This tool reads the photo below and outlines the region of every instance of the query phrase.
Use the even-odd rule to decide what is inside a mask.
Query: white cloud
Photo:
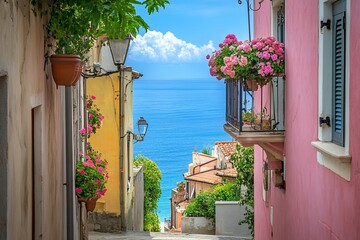
[[[156,31],[149,31],[142,36],[138,35],[133,41],[129,53],[129,58],[138,61],[144,61],[169,62],[173,63],[178,62],[193,62],[201,60],[204,60],[206,55],[212,53],[215,49],[212,41],[209,41],[208,44],[201,46],[197,46],[193,44],[177,38],[173,33],[169,32],[163,33]]]

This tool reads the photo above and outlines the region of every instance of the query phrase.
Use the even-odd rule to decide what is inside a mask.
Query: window
[[[349,54],[348,44],[349,40],[349,32],[345,30],[349,27],[350,0],[319,0],[319,87],[318,104],[319,116],[318,137],[319,141],[312,142],[312,144],[318,152],[317,159],[318,163],[328,168],[346,180],[350,180],[350,165],[351,157],[349,154],[348,122],[349,117],[348,106],[348,90],[349,92],[348,75],[349,69],[347,65]],[[330,118],[330,124],[325,123],[321,124],[320,120]],[[325,23],[329,23],[328,27]]]
[[[333,28],[332,39],[333,44],[332,49],[332,83],[333,87],[332,94],[332,116],[331,120],[332,132],[332,142],[341,146],[344,146],[344,139],[345,95],[344,88],[345,90],[345,42],[346,34],[345,36],[346,22],[346,9],[345,0],[340,0],[333,3],[332,12],[333,21],[332,28]]]
[[[277,117],[276,121],[277,125],[277,129],[285,130],[285,118],[284,120],[285,114],[284,115],[285,107],[285,101],[284,103],[285,95],[285,82],[283,77],[278,77],[273,79],[273,95],[271,99],[272,112],[274,112]],[[273,0],[272,3],[272,35],[280,42],[285,43],[285,0]],[[285,47],[286,49],[286,44]]]
[[[283,0],[273,0],[272,3],[272,8],[271,15],[272,21],[271,19],[272,26],[271,28],[272,32],[272,36],[276,37],[277,40],[283,43],[285,43],[285,1]]]

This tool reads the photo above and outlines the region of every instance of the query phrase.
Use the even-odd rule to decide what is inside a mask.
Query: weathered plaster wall
[[[357,131],[360,118],[360,113],[358,109],[360,102],[358,91],[360,84],[358,78],[360,71],[358,66],[360,46],[357,40],[360,36],[359,26],[360,22],[360,2],[351,0],[351,18],[350,63],[350,92],[350,153],[352,157],[351,170],[351,180],[348,182],[331,171],[317,163],[316,152],[310,143],[317,140],[318,112],[317,106],[318,98],[318,30],[319,26],[318,11],[318,1],[305,0],[303,1],[286,1],[286,138],[285,143],[286,165],[286,192],[271,185],[271,193],[268,206],[261,198],[261,183],[262,151],[257,147],[255,162],[255,239],[292,239],[296,240],[309,239],[340,239],[353,240],[360,238],[360,223],[357,218],[360,214],[359,192],[360,181],[359,174],[360,170],[359,161],[360,151],[358,147],[360,139]],[[255,14],[255,36],[267,36],[270,32],[270,6],[266,0],[261,10]],[[270,226],[270,211],[273,207],[273,224]]]
[[[111,75],[97,78],[90,78],[86,80],[86,91],[87,95],[92,96],[92,95],[96,96],[96,100],[93,102],[99,107],[101,114],[105,117],[101,128],[97,130],[96,134],[92,135],[89,140],[93,148],[101,153],[103,158],[105,158],[108,162],[108,170],[109,178],[106,186],[107,190],[106,195],[98,200],[97,205],[97,210],[103,212],[114,213],[118,215],[120,214],[120,188],[119,184],[120,168],[119,164],[120,152],[120,146],[119,109],[119,82],[118,73],[116,73]]]
[[[213,219],[211,219],[203,217],[182,217],[182,222],[181,226],[182,230],[182,233],[201,234],[214,235],[215,233],[215,224]]]
[[[7,176],[8,180],[7,219],[7,239],[30,239],[32,231],[32,123],[32,108],[40,107],[40,118],[41,124],[37,123],[41,129],[41,142],[40,151],[42,182],[37,184],[42,190],[42,235],[42,239],[63,239],[64,219],[63,192],[63,149],[62,144],[63,120],[61,116],[63,107],[62,88],[57,89],[50,76],[49,66],[47,65],[44,73],[45,57],[43,24],[46,22],[39,17],[35,17],[31,8],[30,1],[23,0],[17,1],[9,0],[0,2],[0,69],[8,73],[7,83],[8,105],[7,117],[8,161]]]

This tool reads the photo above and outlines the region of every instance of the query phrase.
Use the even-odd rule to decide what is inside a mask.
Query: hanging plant
[[[99,36],[116,37],[123,38],[130,33],[135,37],[141,28],[146,30],[150,27],[136,11],[136,6],[143,5],[147,10],[149,14],[159,11],[160,8],[165,8],[165,4],[169,4],[169,0],[147,0],[139,1],[117,0],[56,0],[51,7],[50,21],[47,27],[49,38],[54,39],[53,46],[56,54],[78,54],[82,60],[87,60],[86,56],[89,51],[94,45],[95,41]],[[32,5],[36,5],[36,1],[34,0]]]
[[[251,80],[254,79],[261,87],[267,83],[275,76],[284,75],[284,44],[276,41],[274,37],[265,37],[252,40],[238,41],[234,34],[228,34],[223,42],[219,44],[220,49],[215,51],[211,56],[207,54],[207,59],[209,60],[210,74],[211,76],[215,76],[218,80],[225,78],[226,79],[239,79],[243,78]],[[257,88],[256,87],[251,85],[251,87]]]

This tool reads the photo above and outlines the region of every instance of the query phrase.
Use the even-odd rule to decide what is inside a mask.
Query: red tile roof
[[[236,178],[237,174],[237,173],[236,169],[232,168],[227,169],[219,170],[218,173],[215,173],[219,176],[223,177],[227,177]]]
[[[223,177],[217,176],[217,172],[218,174],[219,170],[214,169],[212,170],[204,171],[202,172],[186,176],[184,176],[185,180],[200,182],[202,182],[212,184],[217,184],[221,182]]]
[[[236,150],[236,145],[239,143],[232,141],[230,142],[216,142],[215,145],[217,145],[222,153],[223,153],[225,157],[230,157]]]

